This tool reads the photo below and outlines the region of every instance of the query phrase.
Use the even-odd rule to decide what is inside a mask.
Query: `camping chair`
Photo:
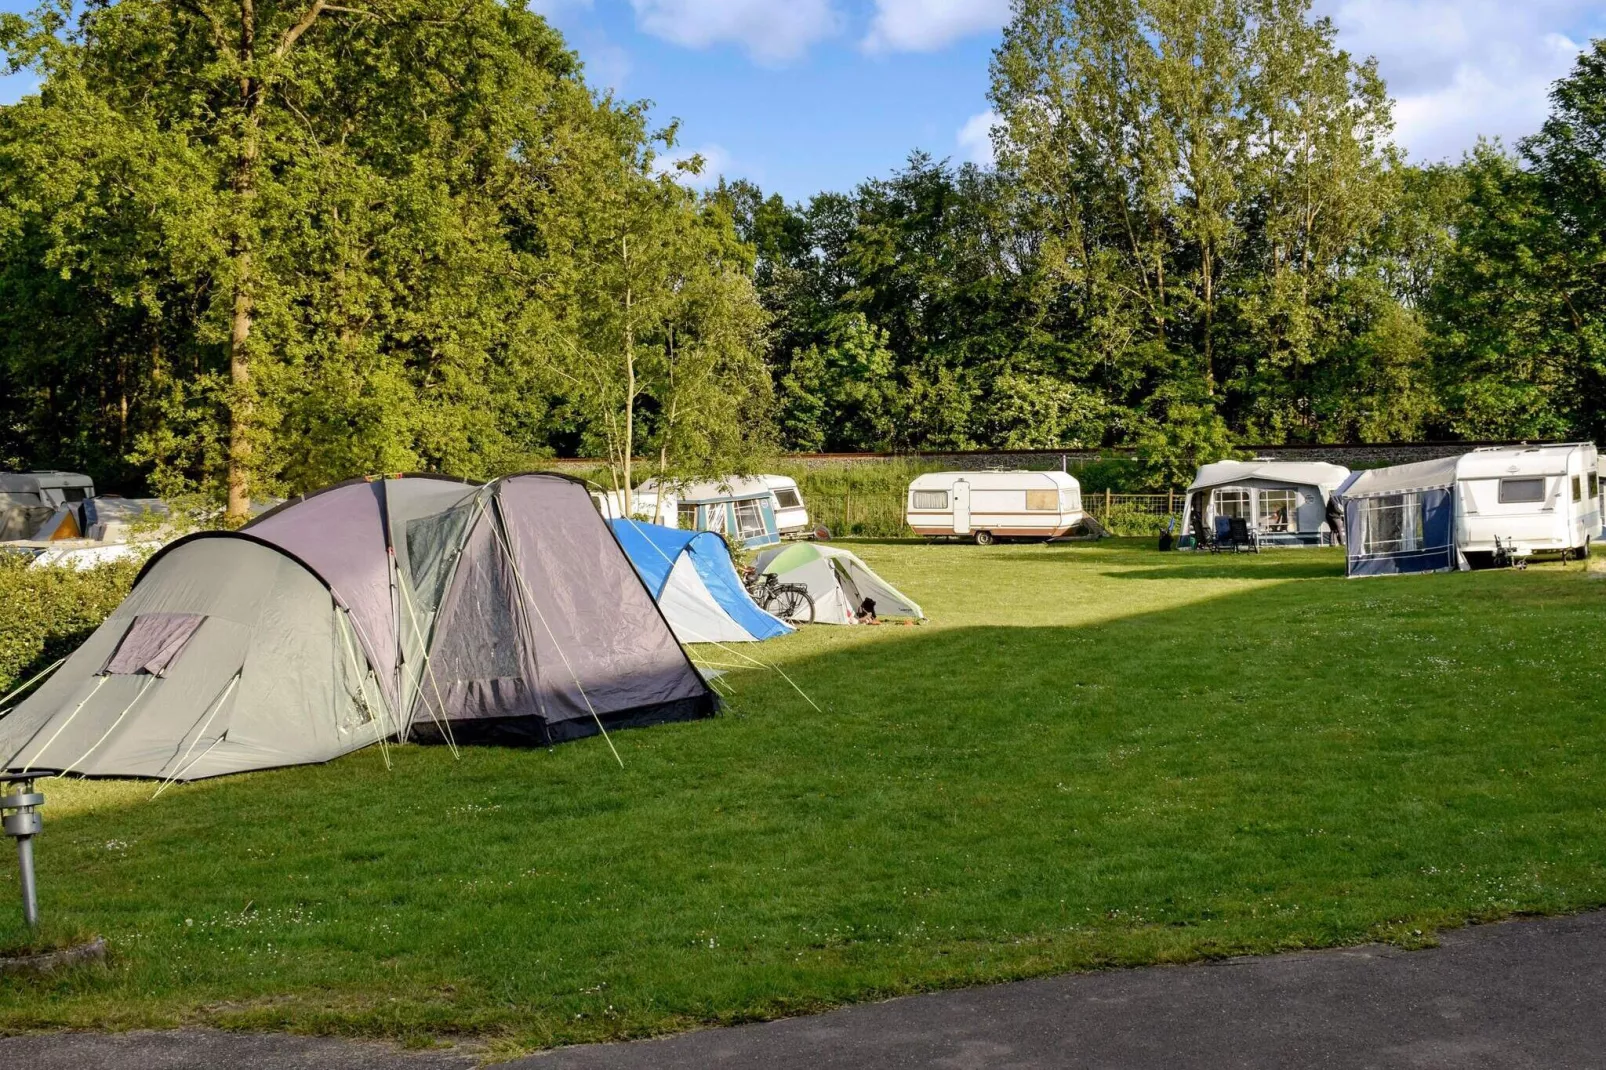
[[[1259,548],[1258,540],[1254,532],[1250,530],[1246,519],[1241,517],[1231,517],[1229,521],[1228,541],[1234,554],[1243,550],[1258,553]]]
[[[1233,548],[1231,537],[1231,517],[1219,516],[1214,519],[1214,534],[1209,546],[1210,552],[1214,553],[1223,552]]]

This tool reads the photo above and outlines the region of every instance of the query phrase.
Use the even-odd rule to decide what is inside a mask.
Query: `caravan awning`
[[[1447,487],[1456,483],[1459,455],[1444,458],[1357,472],[1334,494],[1345,499],[1376,496]]]
[[[1233,484],[1249,480],[1261,480],[1329,489],[1339,486],[1349,475],[1348,469],[1323,462],[1233,461],[1222,461],[1201,466],[1187,492]]]

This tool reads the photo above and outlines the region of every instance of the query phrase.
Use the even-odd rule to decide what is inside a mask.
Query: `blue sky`
[[[652,99],[661,118],[680,117],[683,148],[704,153],[713,171],[745,177],[795,200],[823,189],[843,189],[894,169],[916,147],[940,156],[983,159],[986,155],[988,60],[1008,16],[1009,0],[534,0],[534,5],[560,27],[586,62],[589,79],[626,97]],[[1597,0],[1316,0],[1317,11],[1334,18],[1343,45],[1359,55],[1376,55],[1396,103],[1397,140],[1417,159],[1457,158],[1482,133],[1512,140],[1535,129],[1546,113],[1546,91],[1592,36],[1606,36],[1606,5]],[[0,81],[0,103],[32,88],[25,78]],[[0,0],[0,10],[25,10],[33,0]]]

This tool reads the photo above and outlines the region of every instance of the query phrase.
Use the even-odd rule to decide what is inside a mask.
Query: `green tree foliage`
[[[668,412],[705,411],[713,383],[730,374],[752,394],[761,314],[728,220],[656,169],[644,109],[593,95],[576,58],[538,15],[492,0],[389,0],[370,9],[311,0],[93,0],[73,22],[66,0],[30,19],[6,15],[0,33],[10,64],[39,72],[41,93],[0,112],[0,346],[6,453],[19,462],[71,464],[122,479],[146,474],[159,489],[227,488],[231,514],[242,514],[251,495],[310,487],[356,473],[426,468],[482,476],[517,465],[570,435],[592,442],[619,418],[619,396],[564,367],[563,353],[610,366],[644,360],[653,370],[624,397],[649,409],[639,440],[688,447],[687,465],[730,451],[763,416],[752,403],[725,429],[688,417],[670,431]]]
[[[389,0],[372,7],[300,0],[50,0],[35,16],[0,15],[5,62],[40,75],[41,92],[0,111],[0,465],[81,467],[119,488],[226,495],[237,517],[251,496],[300,490],[363,472],[432,469],[486,477],[551,453],[604,455],[616,485],[753,470],[774,446],[810,451],[1136,446],[1142,480],[1159,488],[1241,443],[1603,435],[1606,423],[1606,44],[1596,43],[1554,91],[1551,119],[1513,153],[1485,143],[1458,165],[1411,166],[1391,144],[1391,103],[1373,62],[1348,55],[1306,0],[1018,0],[991,69],[996,166],[954,165],[916,151],[896,173],[794,205],[741,181],[698,196],[685,180],[701,161],[665,168],[676,129],[653,130],[646,107],[592,92],[577,57],[539,16],[501,0]]]
[[[1140,448],[1151,483],[1170,482],[1195,461],[1227,455],[1232,442],[1399,440],[1434,434],[1493,433],[1494,425],[1464,415],[1474,386],[1451,359],[1451,286],[1466,270],[1459,237],[1477,164],[1420,168],[1405,163],[1391,143],[1390,101],[1373,62],[1351,58],[1304,0],[1021,0],[993,62],[996,167],[953,166],[916,152],[898,173],[794,206],[740,182],[719,191],[756,254],[755,284],[773,318],[771,355],[784,445],[805,450],[1132,445]],[[1472,281],[1464,305],[1489,300]]]
[[[1103,365],[1121,370],[1112,401],[1133,410],[1132,429],[1147,440],[1158,434],[1193,441],[1214,411],[1238,435],[1261,441],[1316,441],[1415,433],[1424,414],[1415,372],[1426,367],[1421,334],[1389,285],[1385,223],[1400,203],[1399,162],[1389,142],[1389,102],[1373,62],[1357,62],[1337,47],[1330,22],[1310,19],[1306,0],[1027,0],[1019,5],[995,60],[993,98],[1003,122],[997,138],[1002,164],[1018,172],[1043,238],[1043,272],[1057,286],[1063,329],[1085,337]]]
[[[1449,431],[1470,437],[1535,438],[1606,434],[1606,41],[1596,41],[1552,92],[1553,112],[1539,133],[1522,141],[1515,157],[1492,143],[1481,144],[1457,172],[1461,195],[1450,211],[1456,240],[1439,264],[1425,304],[1432,316],[1438,375]]]

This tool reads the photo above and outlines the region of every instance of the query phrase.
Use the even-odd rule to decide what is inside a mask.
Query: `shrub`
[[[125,597],[141,565],[138,561],[118,562],[79,572],[68,567],[30,568],[28,559],[19,555],[0,554],[0,696],[77,647]]]

